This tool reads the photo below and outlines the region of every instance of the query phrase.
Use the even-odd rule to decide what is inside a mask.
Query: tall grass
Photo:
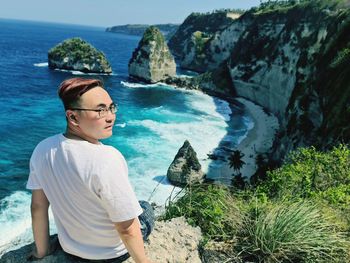
[[[212,184],[195,184],[193,185],[189,185],[174,197],[167,200],[166,207],[166,211],[163,219],[168,219],[180,216],[184,216],[191,225],[195,225],[200,227],[206,240],[223,240],[232,239],[240,225],[242,221],[242,214],[235,204],[233,197],[232,197],[228,188],[224,186]]]
[[[239,234],[238,243],[235,249],[241,256],[245,260],[256,262],[348,262],[349,258],[350,246],[344,234],[338,231],[334,221],[327,219],[318,208],[316,204],[304,201],[295,203],[276,203],[269,206],[256,207],[254,212],[250,216],[246,218],[246,222],[242,226],[242,230]]]

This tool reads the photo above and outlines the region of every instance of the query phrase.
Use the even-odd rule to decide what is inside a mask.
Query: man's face
[[[92,111],[79,111],[76,116],[78,121],[79,132],[85,137],[88,137],[96,140],[108,138],[112,135],[112,131],[116,117],[116,114],[108,111],[106,116],[100,117],[98,112]],[[96,87],[88,91],[81,96],[79,102],[79,108],[86,109],[97,109],[109,108],[113,103],[113,102],[107,91],[100,87]]]

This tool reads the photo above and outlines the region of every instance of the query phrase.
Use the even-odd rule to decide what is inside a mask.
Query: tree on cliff
[[[230,167],[231,168],[232,168],[237,172],[239,173],[240,170],[245,163],[242,159],[244,156],[244,154],[239,150],[235,150],[229,157],[228,159]]]

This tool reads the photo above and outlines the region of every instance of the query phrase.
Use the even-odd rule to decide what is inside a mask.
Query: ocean
[[[66,39],[73,37],[80,37],[105,53],[112,66],[113,75],[100,75],[113,100],[117,102],[119,107],[113,136],[102,143],[112,145],[120,150],[126,158],[129,168],[129,177],[138,198],[163,205],[173,189],[166,178],[167,170],[178,150],[186,139],[191,143],[205,172],[210,176],[223,160],[211,161],[206,154],[213,153],[221,154],[218,146],[233,148],[243,139],[253,124],[249,117],[243,115],[243,110],[237,106],[230,105],[225,101],[199,92],[173,88],[164,84],[149,85],[132,82],[128,79],[127,65],[133,51],[136,47],[140,37],[105,32],[103,28],[61,24],[8,20],[0,19],[0,129],[0,255],[10,248],[14,248],[32,241],[30,209],[30,192],[25,189],[29,168],[29,160],[34,147],[45,138],[65,131],[65,119],[63,107],[57,96],[57,87],[65,79],[75,76],[96,77],[92,75],[69,71],[50,70],[47,65],[47,54],[49,49]],[[55,232],[55,226],[50,219],[51,233]],[[178,74],[192,74],[178,70]]]

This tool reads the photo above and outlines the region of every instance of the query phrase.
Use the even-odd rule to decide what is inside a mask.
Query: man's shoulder
[[[51,148],[56,146],[59,139],[60,134],[56,134],[56,135],[51,136],[47,138],[46,138],[39,142],[35,148],[35,151],[41,151],[47,149],[51,149]]]
[[[108,145],[102,145],[103,146],[99,148],[101,155],[99,156],[106,158],[104,157],[113,158],[124,158],[124,157],[120,151],[116,148],[112,146]]]

